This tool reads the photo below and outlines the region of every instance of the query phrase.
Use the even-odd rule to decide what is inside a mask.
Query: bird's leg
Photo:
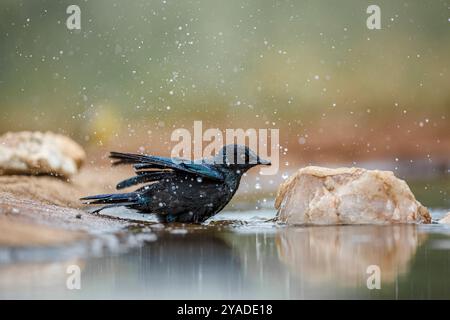
[[[165,221],[169,223],[177,221],[177,217],[178,219],[177,215],[171,214],[167,214],[165,217]]]
[[[106,209],[111,208],[117,207],[117,205],[115,204],[110,204],[112,205],[107,205],[97,209],[89,213],[96,215],[97,215],[102,211]]]

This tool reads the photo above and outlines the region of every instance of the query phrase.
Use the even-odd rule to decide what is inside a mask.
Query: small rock
[[[17,174],[31,174],[38,175],[43,174],[61,176],[70,176],[78,172],[86,157],[84,150],[76,142],[65,136],[49,132],[45,133],[39,132],[9,132],[0,137],[0,174],[4,175]]]
[[[75,217],[78,219],[81,219],[82,217],[82,215],[81,214],[77,214]]]
[[[310,166],[301,169],[280,186],[274,206],[278,209],[277,218],[280,222],[297,225],[311,224],[324,225],[353,224],[379,224],[402,223],[431,223],[431,217],[427,209],[416,200],[405,181],[396,178],[392,172],[388,171],[368,170],[360,168],[342,168],[334,169]]]
[[[448,212],[443,218],[438,221],[438,223],[445,224],[450,224],[450,212]]]

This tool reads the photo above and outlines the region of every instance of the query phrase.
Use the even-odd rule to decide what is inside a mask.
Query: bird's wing
[[[116,189],[120,190],[131,186],[143,183],[159,181],[163,179],[173,179],[177,174],[173,171],[138,171],[136,176],[127,179],[120,182],[116,185]]]
[[[220,181],[224,181],[224,177],[222,173],[211,165],[200,163],[194,163],[190,161],[154,156],[135,154],[112,152],[111,151],[110,158],[115,160],[112,165],[129,164],[134,164],[134,168],[137,170],[156,169],[168,169],[190,173],[209,179]]]

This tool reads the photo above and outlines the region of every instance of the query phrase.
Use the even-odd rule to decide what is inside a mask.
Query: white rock
[[[450,212],[448,212],[443,218],[438,221],[438,223],[445,224],[450,224]]]
[[[75,174],[81,166],[86,157],[84,150],[76,142],[65,136],[49,132],[45,133],[39,132],[26,132],[9,132],[0,137],[0,174],[47,174],[65,176],[69,176]]]
[[[417,201],[405,182],[395,177],[391,171],[366,170],[361,168],[344,168],[332,169],[312,166],[301,169],[280,186],[275,203],[278,213],[277,217],[280,222],[297,225],[311,224],[316,225],[357,224],[421,223],[431,223],[431,217],[427,209]]]

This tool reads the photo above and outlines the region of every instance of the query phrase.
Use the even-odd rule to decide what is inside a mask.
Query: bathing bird
[[[246,146],[233,144],[224,146],[214,157],[202,159],[198,161],[190,161],[177,158],[169,158],[149,155],[111,152],[110,157],[113,161],[113,166],[128,164],[132,164],[136,175],[117,184],[116,189],[120,190],[132,186],[143,184],[139,189],[128,193],[106,194],[85,197],[80,199],[87,205],[104,205],[93,213],[98,213],[104,209],[121,206],[141,212],[155,214],[161,222],[201,223],[222,210],[231,199],[238,189],[242,175],[251,168],[258,165],[271,165],[270,161],[262,159],[254,152]]]

